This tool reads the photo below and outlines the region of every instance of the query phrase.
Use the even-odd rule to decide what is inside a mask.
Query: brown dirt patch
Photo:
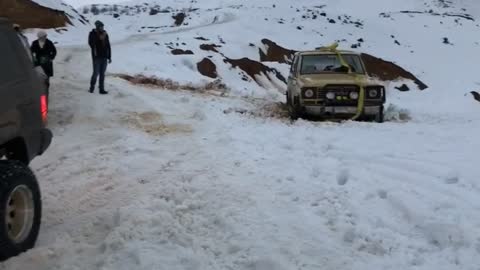
[[[137,75],[133,76],[125,74],[113,74],[112,76],[121,78],[133,84],[137,85],[141,85],[158,88],[170,90],[185,90],[197,92],[218,91],[225,93],[228,89],[226,85],[219,80],[214,81],[203,85],[181,84],[172,80],[168,79],[162,79],[154,77],[149,77],[142,75]]]
[[[258,81],[256,77],[260,75],[264,75],[271,80],[272,80],[271,76],[274,76],[282,82],[286,83],[286,80],[280,72],[273,68],[271,68],[257,61],[248,58],[234,59],[224,58],[224,62],[231,64],[233,67],[237,67],[241,69],[253,79],[260,85],[262,83]]]
[[[471,93],[476,101],[480,102],[480,93],[475,91],[471,91]]]
[[[174,22],[175,26],[179,26],[182,25],[186,17],[186,14],[182,12],[183,13],[178,13],[175,15],[171,17],[176,21]]]
[[[64,27],[68,24],[72,24],[68,16],[65,12],[47,8],[37,4],[33,1],[27,0],[0,0],[0,17],[6,17],[12,22],[20,24],[22,28],[45,28],[43,29]]]
[[[200,47],[200,49],[207,51],[211,51],[219,53],[217,52],[219,51],[215,48],[219,48],[223,46],[220,45],[212,44],[201,44]]]
[[[261,49],[259,49],[260,59],[261,62],[269,61],[270,62],[288,63],[290,64],[296,51],[294,50],[287,49],[268,39],[262,39],[262,43],[264,46],[266,53]]]
[[[200,73],[204,76],[206,76],[212,78],[216,78],[218,77],[217,68],[215,64],[209,59],[208,58],[204,58],[203,60],[197,63],[197,68]]]
[[[155,136],[160,136],[165,135],[171,133],[188,133],[192,132],[192,128],[187,125],[168,125],[162,122],[162,116],[158,113],[153,111],[143,112],[144,113],[132,112],[127,114],[121,117],[121,122],[127,125],[132,128],[140,130],[150,135]]]
[[[190,50],[177,49],[173,49],[172,51],[171,49],[171,53],[174,55],[193,55],[194,53]]]
[[[429,87],[421,81],[411,73],[407,71],[401,67],[397,65],[392,62],[384,60],[368,54],[363,53],[361,56],[366,66],[366,68],[370,76],[379,78],[380,80],[387,81],[392,81],[401,78],[409,79],[414,81],[421,91]]]

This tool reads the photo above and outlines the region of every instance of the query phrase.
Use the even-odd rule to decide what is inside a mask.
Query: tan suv
[[[335,45],[330,47],[323,47],[313,51],[297,52],[294,57],[288,80],[287,101],[291,118],[296,119],[305,115],[319,116],[325,119],[350,119],[355,120],[362,119],[373,120],[377,122],[383,122],[383,115],[385,99],[385,88],[368,76],[360,54],[352,51],[338,51]]]

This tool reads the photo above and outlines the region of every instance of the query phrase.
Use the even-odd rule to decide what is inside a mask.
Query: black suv
[[[5,19],[0,18],[0,158],[0,260],[4,260],[34,247],[39,231],[41,218],[41,198],[39,186],[35,176],[28,166],[31,160],[45,151],[51,143],[52,137],[51,131],[46,128],[48,109],[47,93],[42,78],[34,67],[29,54],[29,49],[24,46],[11,24]]]

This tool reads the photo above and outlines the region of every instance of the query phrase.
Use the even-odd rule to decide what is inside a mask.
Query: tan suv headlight
[[[359,93],[357,92],[350,92],[349,95],[350,99],[357,100],[359,97]]]
[[[367,87],[366,92],[367,98],[374,99],[379,99],[384,97],[384,87],[382,86],[369,86],[371,87]]]
[[[331,100],[335,99],[335,93],[331,92],[327,92],[326,94],[326,98]]]
[[[302,95],[303,97],[308,99],[315,98],[316,94],[316,89],[314,88],[303,88],[302,91]]]
[[[309,89],[305,91],[305,97],[310,98],[314,97],[314,91],[311,89]]]

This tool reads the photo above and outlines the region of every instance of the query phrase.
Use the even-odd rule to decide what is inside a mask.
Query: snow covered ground
[[[229,1],[211,0],[193,4],[204,9],[192,17],[187,26],[150,33],[140,27],[154,22],[153,16],[135,25],[135,20],[123,19],[116,23],[101,15],[114,39],[112,73],[144,74],[201,84],[211,80],[188,68],[209,54],[219,66],[219,75],[232,89],[227,93],[180,91],[135,86],[111,75],[108,79],[108,96],[87,93],[90,66],[88,49],[67,34],[57,36],[61,46],[56,68],[58,72],[52,87],[50,125],[56,137],[47,153],[34,161],[33,167],[41,183],[44,205],[43,223],[37,248],[1,264],[0,269],[163,269],[280,270],[303,269],[444,269],[477,270],[480,263],[480,215],[478,151],[480,147],[480,105],[468,92],[480,88],[474,56],[478,51],[478,20],[455,22],[455,18],[394,13],[403,10],[424,10],[425,6],[417,1],[365,1],[371,9],[356,6],[349,8],[347,0],[326,3],[325,11],[331,19],[346,14],[363,21],[364,27],[318,22],[307,22],[290,12],[290,3],[279,1]],[[424,91],[398,92],[389,86],[389,121],[383,124],[356,122],[328,123],[300,120],[292,123],[277,112],[282,95],[277,89],[266,89],[240,79],[237,71],[221,65],[220,54],[200,51],[198,36],[226,43],[218,50],[232,58],[247,56],[257,60],[257,51],[249,46],[250,42],[259,45],[261,38],[267,37],[285,46],[297,49],[345,38],[344,46],[365,38],[361,49],[398,62],[422,78],[431,88]],[[184,48],[194,50],[195,55],[173,56],[163,44],[178,41]],[[312,9],[324,2],[297,1],[298,8]],[[172,8],[190,7],[189,1],[170,1]],[[438,8],[440,12],[460,12],[461,4],[448,8]],[[394,121],[396,113],[406,113],[411,119],[407,121]],[[170,28],[172,13],[158,19]],[[270,18],[284,19],[285,23],[264,21],[266,15]],[[455,45],[442,44],[444,35]],[[229,7],[240,2],[245,6],[239,9]],[[395,46],[390,33],[403,45]],[[211,24],[216,15],[223,24]],[[285,72],[285,65],[274,63],[276,67]],[[252,20],[245,16],[248,11],[255,15]],[[316,28],[323,36],[311,35]],[[392,13],[388,19],[378,14]],[[302,22],[304,31],[295,29]]]

